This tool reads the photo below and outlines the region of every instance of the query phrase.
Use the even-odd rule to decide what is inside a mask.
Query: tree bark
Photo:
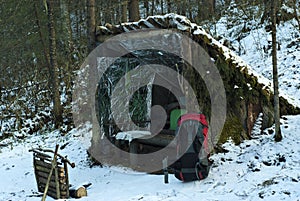
[[[129,12],[129,21],[131,22],[138,21],[140,19],[139,4],[139,0],[129,0],[128,10]]]
[[[188,5],[187,0],[181,0],[180,6],[181,10],[180,8],[180,14],[185,16],[186,15],[187,7],[187,3]]]
[[[97,82],[97,62],[95,57],[94,59],[89,62],[90,67],[89,65],[88,71],[89,75],[88,74],[89,79],[88,86],[88,96],[87,100],[89,101],[89,107],[87,110],[86,115],[84,115],[88,118],[86,120],[90,121],[92,124],[92,129],[93,137],[95,134],[95,136],[99,135],[98,124],[97,126],[98,122],[96,116],[96,112],[94,107],[95,105],[95,93],[93,84]],[[89,37],[88,46],[88,53],[90,53],[95,49],[96,45],[96,41],[95,32],[96,28],[95,11],[95,0],[88,0],[87,2],[87,6],[88,34],[88,39]]]
[[[52,97],[53,103],[53,113],[54,117],[55,127],[58,128],[61,126],[62,122],[62,104],[61,106],[59,87],[60,87],[59,83],[58,70],[57,56],[56,49],[56,34],[54,20],[53,9],[53,5],[54,1],[52,0],[48,0],[47,2],[48,18],[48,22],[49,42],[49,55],[50,63],[49,61],[50,66],[49,68],[50,78],[49,80]]]
[[[263,7],[264,5],[263,14],[261,18],[261,23],[264,23],[266,19],[267,20],[268,20],[270,16],[270,10],[272,10],[272,5],[269,4],[274,4],[270,2],[272,1],[266,0],[264,0]]]
[[[300,21],[297,10],[298,7],[297,2],[296,0],[293,0],[293,5],[294,15],[296,20],[298,24],[298,29],[300,33]]]
[[[151,15],[153,16],[155,12],[155,0],[152,0],[151,3]]]
[[[191,20],[193,20],[192,9],[192,5],[193,7],[191,0],[188,0],[188,18]]]
[[[121,20],[123,22],[127,22],[128,19],[127,18],[128,2],[127,0],[122,0],[124,1],[121,0],[122,6],[121,4],[122,15]]]
[[[199,6],[198,11],[199,12],[198,14],[200,17],[201,22],[203,20],[207,20],[212,18],[212,17],[215,13],[215,2],[216,4],[215,0],[201,0],[203,1],[199,1],[198,6]]]
[[[67,104],[71,104],[72,99],[71,101],[72,94],[71,96],[72,81],[72,77],[74,68],[72,64],[73,57],[74,51],[74,46],[72,28],[70,16],[69,5],[70,7],[70,1],[60,0],[62,16],[63,21],[62,26],[63,33],[64,39],[67,42],[65,46],[66,58],[67,58],[64,63],[65,63],[63,71],[64,71],[64,81],[66,85],[67,95]]]
[[[88,33],[88,53],[89,53],[96,47],[96,43],[95,32],[96,28],[95,11],[95,0],[88,0],[87,3],[87,15]]]
[[[170,13],[171,13],[171,0],[167,0],[167,12]]]
[[[277,0],[273,0],[271,4],[271,8],[272,16],[271,14],[272,28],[272,56],[273,70],[273,74],[274,94],[274,109],[275,129],[275,141],[278,142],[282,140],[282,136],[280,126],[280,115],[279,96],[278,76],[277,57],[277,43],[276,34],[277,36],[276,29],[276,24],[277,4]]]
[[[146,13],[146,17],[150,16],[149,15],[149,4],[148,0],[144,0],[144,5]]]
[[[43,50],[44,56],[50,73],[50,61],[49,54],[46,47],[46,43],[45,43],[43,34],[41,26],[41,24],[38,14],[38,7],[36,2],[34,2],[35,11],[34,9],[34,11],[36,19],[36,23],[38,30],[39,35],[41,44],[43,48]]]

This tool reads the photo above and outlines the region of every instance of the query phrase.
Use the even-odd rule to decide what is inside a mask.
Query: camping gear
[[[181,116],[178,121],[178,127],[176,131],[177,142],[177,160],[173,165],[175,176],[178,179],[182,181],[188,181],[201,180],[207,177],[209,172],[210,167],[212,163],[209,159],[208,140],[208,124],[205,115],[196,113],[189,113]]]
[[[177,126],[178,119],[179,119],[181,115],[185,114],[188,112],[184,109],[175,109],[171,111],[170,116],[170,130],[176,130]]]

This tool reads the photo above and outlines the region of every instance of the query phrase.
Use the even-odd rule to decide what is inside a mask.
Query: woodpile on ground
[[[58,153],[58,146],[57,144],[55,151],[47,149],[40,149],[42,148],[34,149],[30,149],[33,153],[34,172],[35,174],[38,190],[39,192],[43,193],[43,201],[45,200],[47,195],[55,199],[66,199],[70,197],[79,198],[84,197],[82,196],[87,196],[87,192],[85,187],[81,186],[75,189],[69,189],[70,185],[69,183],[68,166],[69,164],[73,169],[75,166],[75,164],[70,162],[67,158],[63,156]],[[53,157],[48,154],[53,152],[54,156]]]

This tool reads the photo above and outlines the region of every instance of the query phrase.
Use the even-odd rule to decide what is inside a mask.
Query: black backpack
[[[193,113],[191,114],[186,114],[181,116],[178,122],[178,127],[175,133],[177,140],[177,159],[173,166],[175,177],[180,180],[186,182],[188,181],[201,180],[207,177],[212,163],[209,159],[208,142],[208,124],[204,115],[200,114]]]

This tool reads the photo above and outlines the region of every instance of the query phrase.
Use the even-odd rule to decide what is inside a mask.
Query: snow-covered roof
[[[273,83],[268,79],[258,73],[252,68],[240,57],[227,47],[222,44],[215,39],[209,34],[200,26],[196,24],[191,22],[187,17],[172,13],[164,15],[149,16],[145,19],[142,19],[137,22],[130,22],[122,23],[118,25],[112,25],[108,23],[104,26],[98,26],[96,32],[97,37],[99,41],[104,39],[100,37],[103,37],[111,35],[115,35],[136,30],[149,29],[153,28],[164,29],[176,29],[191,36],[191,38],[197,42],[205,41],[206,45],[220,53],[222,53],[218,55],[222,55],[224,60],[228,63],[232,63],[234,67],[240,69],[241,73],[245,73],[257,81],[261,86],[265,90],[269,93],[273,93]],[[285,95],[281,93],[281,97],[285,99],[294,106],[297,106],[292,99]]]

